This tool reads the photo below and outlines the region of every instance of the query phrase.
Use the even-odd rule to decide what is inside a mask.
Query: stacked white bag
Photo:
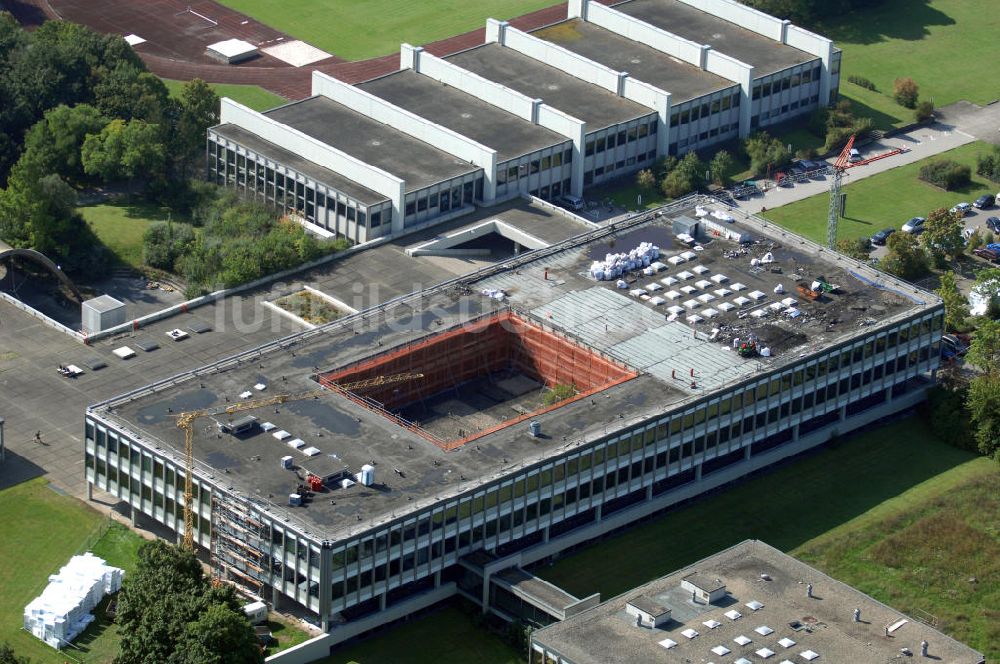
[[[641,242],[638,247],[626,253],[607,253],[604,261],[596,261],[591,265],[590,273],[596,280],[609,280],[616,279],[626,272],[649,267],[651,263],[661,255],[658,247],[648,242]]]
[[[105,595],[119,591],[124,573],[121,569],[110,566],[102,559],[88,552],[83,555],[73,557],[58,573],[49,577],[49,584],[42,593],[24,608],[24,628],[51,646],[60,649],[86,629],[95,618],[91,613]]]

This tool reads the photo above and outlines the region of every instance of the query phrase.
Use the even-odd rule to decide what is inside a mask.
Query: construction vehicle
[[[847,143],[834,164],[830,193],[830,200],[828,212],[827,244],[830,249],[836,249],[838,219],[844,212],[844,198],[842,192],[842,179],[844,174],[848,169],[866,165],[876,161],[909,151],[905,148],[899,148],[864,159],[857,159],[860,155],[854,148],[855,135],[851,135]],[[854,153],[854,159],[852,159],[852,149]]]
[[[249,400],[235,403],[223,408],[188,411],[178,415],[176,426],[184,431],[185,443],[184,530],[183,544],[189,550],[194,551],[193,534],[193,479],[194,463],[193,444],[194,422],[201,417],[208,416],[228,415],[284,403],[310,399],[317,399],[330,393],[330,389],[321,389],[298,394],[281,394],[261,399]],[[422,378],[424,373],[402,373],[391,375],[374,377],[350,383],[322,382],[325,386],[336,391],[351,392]],[[323,482],[319,477],[306,478],[312,488],[316,481]]]

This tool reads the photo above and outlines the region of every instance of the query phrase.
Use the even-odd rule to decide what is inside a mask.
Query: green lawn
[[[328,658],[320,660],[318,664],[381,664],[385,663],[412,664],[454,664],[465,663],[488,664],[522,664],[525,655],[516,651],[495,635],[476,626],[470,614],[452,605],[447,605],[441,609],[380,633],[378,637],[361,641],[338,650]]]
[[[471,2],[467,0],[442,0],[407,2],[396,0],[288,0],[284,2],[269,2],[265,0],[222,0],[222,4],[251,16],[267,25],[287,33],[341,58],[349,60],[359,60],[398,52],[401,43],[420,45],[483,27],[487,18],[508,19],[556,4],[553,0],[492,0],[488,2]]]
[[[100,240],[111,252],[118,263],[139,269],[143,266],[143,236],[147,228],[157,221],[167,221],[170,210],[136,199],[131,204],[122,199],[110,203],[79,207],[79,211]]]
[[[210,83],[210,85],[220,97],[228,97],[255,110],[262,111],[287,103],[286,99],[258,86],[230,84]],[[162,79],[173,97],[179,96],[184,82],[170,79]]]
[[[1000,655],[997,636],[1000,601],[1000,535],[995,517],[1000,509],[1000,470],[995,463],[944,444],[932,438],[922,420],[910,418],[864,434],[713,495],[610,539],[587,547],[535,573],[580,597],[599,591],[606,599],[749,538],[759,539],[817,565],[822,570],[903,611],[921,609],[940,617],[943,629],[980,650]],[[608,567],[608,560],[628,560],[630,564]],[[973,589],[966,580],[973,575],[980,581]]]
[[[994,193],[1000,188],[997,184],[975,175],[976,156],[990,151],[992,147],[982,142],[974,142],[928,159],[900,167],[851,183],[850,175],[845,176],[847,198],[846,216],[838,222],[838,235],[840,239],[867,236],[886,227],[899,227],[911,217],[926,216],[931,210],[943,207],[948,208],[961,201],[971,202],[981,194]],[[825,244],[829,195],[824,193],[793,203],[768,210],[763,216],[810,239]],[[969,165],[973,171],[972,185],[961,191],[947,192],[925,183],[917,178],[920,166],[933,159],[950,159]]]
[[[79,500],[55,493],[43,477],[0,491],[0,589],[0,641],[8,641],[17,653],[31,659],[32,664],[62,663],[68,659],[22,629],[24,607],[45,588],[48,576],[56,572],[74,555],[87,550],[87,544],[97,555],[106,556],[109,562],[128,570],[132,568],[139,537],[124,527],[114,523],[99,540],[99,529],[107,523],[105,518]],[[69,653],[76,661],[107,664],[117,651],[118,640],[116,628],[102,617],[106,599],[96,612],[99,619],[75,642],[79,649],[72,649]]]
[[[912,111],[895,104],[891,97],[895,78],[908,75],[920,85],[921,98],[932,100],[938,107],[963,99],[982,104],[1000,98],[1000,79],[996,74],[995,62],[1000,61],[1000,41],[996,37],[1000,27],[1000,18],[992,11],[994,4],[983,0],[886,0],[862,11],[857,11],[816,27],[817,31],[832,39],[844,51],[840,90],[843,95],[873,110],[877,126],[902,125],[912,121]],[[879,92],[873,93],[846,81],[851,74],[868,78],[876,84]]]

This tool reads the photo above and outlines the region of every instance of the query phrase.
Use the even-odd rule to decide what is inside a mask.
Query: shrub
[[[743,147],[751,162],[751,169],[754,174],[762,175],[767,173],[769,168],[777,169],[789,162],[791,156],[782,141],[769,135],[767,132],[761,131],[751,135],[745,140]]]
[[[652,190],[656,184],[656,179],[651,169],[643,169],[638,172],[636,178],[636,182],[639,187],[645,190]]]
[[[933,103],[927,100],[925,100],[918,103],[914,112],[914,117],[916,122],[925,122],[933,117],[934,107]]]
[[[848,81],[863,88],[873,91],[877,92],[877,87],[873,82],[866,78],[861,76],[856,75],[852,75],[848,77]]]
[[[895,79],[894,86],[894,98],[897,103],[907,108],[912,109],[916,107],[919,95],[919,88],[912,78],[906,77]]]
[[[995,182],[1000,182],[1000,148],[994,147],[993,152],[985,155],[981,155],[977,157],[977,174],[985,177]]]
[[[176,224],[165,222],[158,222],[151,225],[146,231],[143,238],[143,261],[147,266],[168,271],[173,271],[178,258],[185,253],[195,237],[192,228],[185,224]]]
[[[958,189],[971,183],[971,168],[952,160],[935,160],[922,167],[919,172],[919,178],[929,183],[949,191]]]

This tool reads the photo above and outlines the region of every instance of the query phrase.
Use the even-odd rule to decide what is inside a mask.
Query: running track
[[[161,77],[183,81],[199,78],[208,82],[257,85],[288,99],[299,99],[309,96],[311,91],[311,71],[318,70],[353,84],[391,73],[399,68],[398,53],[362,61],[346,62],[332,58],[313,66],[296,68],[288,66],[266,66],[279,61],[270,58],[258,63],[265,66],[230,66],[174,57],[165,54],[144,52],[140,48],[139,53],[150,71]],[[8,0],[2,4],[25,26],[38,25],[43,18],[61,20],[62,16],[50,4],[49,0]],[[435,55],[444,56],[483,44],[485,37],[485,27],[425,45],[426,50]],[[522,30],[531,30],[563,20],[566,15],[566,4],[562,3],[509,20],[512,26]],[[211,7],[212,16],[225,15],[233,11],[213,2],[199,2],[199,7]],[[90,27],[109,32],[108,26],[99,23]],[[599,0],[604,4],[614,4],[615,0]]]

